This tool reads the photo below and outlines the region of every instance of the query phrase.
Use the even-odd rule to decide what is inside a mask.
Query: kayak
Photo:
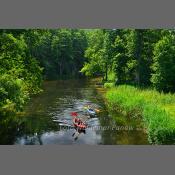
[[[83,130],[87,128],[87,125],[84,123],[79,119],[75,117],[74,119],[73,117],[73,124],[75,128],[82,129]]]
[[[87,109],[87,112],[91,115],[96,115],[96,114],[95,110],[91,109]]]
[[[95,109],[88,107],[90,106],[86,106],[83,108],[87,110],[85,111],[87,111],[89,115],[93,115],[93,116],[100,112],[100,110],[99,109]]]

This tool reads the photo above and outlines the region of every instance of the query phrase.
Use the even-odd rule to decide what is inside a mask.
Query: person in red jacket
[[[77,116],[79,115],[75,112],[72,112],[71,115],[73,117],[75,128],[76,131],[73,133],[72,137],[76,136],[75,137],[74,140],[77,140],[80,134],[83,133],[85,134],[85,128],[83,129],[79,128],[81,127],[76,127],[81,125],[84,126],[85,125],[83,121],[79,118]]]

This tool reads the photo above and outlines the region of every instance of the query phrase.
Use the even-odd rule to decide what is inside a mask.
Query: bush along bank
[[[13,76],[6,74],[0,76],[0,116],[7,116],[11,114],[15,114],[16,112],[21,111],[26,103],[30,98],[30,96],[38,93],[42,91],[40,88],[41,87],[37,85],[33,86],[31,82],[24,81],[23,79],[18,78],[14,78]]]
[[[109,89],[107,93],[106,94],[106,100],[109,110],[123,113],[128,116],[134,117],[138,117],[141,116],[144,124],[147,129],[148,137],[150,143],[153,144],[174,144],[175,142],[175,113],[172,109],[173,105],[175,108],[175,95],[170,93],[168,94],[160,93],[155,90],[141,90],[141,89],[126,85],[122,85],[117,87]]]
[[[37,60],[29,54],[29,50],[25,41],[22,35],[15,38],[12,34],[2,33],[0,36],[0,50],[1,48],[0,57],[0,116],[5,116],[12,113],[16,113],[18,111],[22,110],[24,105],[32,94],[36,94],[40,92],[40,88],[42,83],[42,69],[39,64]]]

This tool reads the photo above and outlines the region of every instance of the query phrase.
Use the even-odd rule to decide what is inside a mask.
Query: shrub
[[[20,79],[15,79],[10,75],[5,74],[0,76],[0,100],[1,98],[0,105],[0,113],[3,114],[10,112],[15,112],[22,109],[22,108],[25,103],[25,102],[29,97],[29,95],[25,89],[25,85],[23,81]]]

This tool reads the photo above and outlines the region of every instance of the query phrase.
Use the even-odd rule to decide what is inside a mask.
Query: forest
[[[133,113],[143,115],[146,122],[146,127],[150,129],[149,136],[153,142],[157,142],[166,140],[168,136],[175,133],[175,124],[171,125],[175,120],[168,116],[170,111],[172,117],[175,115],[174,106],[175,102],[174,98],[175,84],[175,29],[0,29],[0,115],[5,115],[21,111],[30,98],[42,92],[42,85],[44,81],[64,79],[82,79],[98,77],[102,77],[102,83],[105,88],[109,89],[106,96],[108,106],[110,110],[117,109],[119,105],[121,109],[129,114]],[[166,128],[171,127],[166,134],[160,138],[160,133],[155,134],[154,129],[159,125],[162,120],[161,126]],[[158,117],[157,119],[149,116],[155,116],[155,112]],[[154,105],[150,108],[147,104]],[[153,108],[159,111],[151,111]],[[135,93],[135,99],[132,98]],[[154,122],[154,126],[150,125]]]
[[[151,29],[59,29],[55,30],[33,29],[0,29],[0,36],[0,96],[1,100],[0,104],[1,108],[8,109],[13,108],[20,109],[29,96],[31,94],[35,94],[39,92],[43,80],[49,80],[71,78],[79,78],[85,76],[91,77],[102,76],[104,81],[107,82],[105,86],[110,86],[124,84],[134,85],[142,87],[153,87],[160,91],[169,92],[173,92],[175,89],[175,61],[174,57],[175,53],[175,30]]]

